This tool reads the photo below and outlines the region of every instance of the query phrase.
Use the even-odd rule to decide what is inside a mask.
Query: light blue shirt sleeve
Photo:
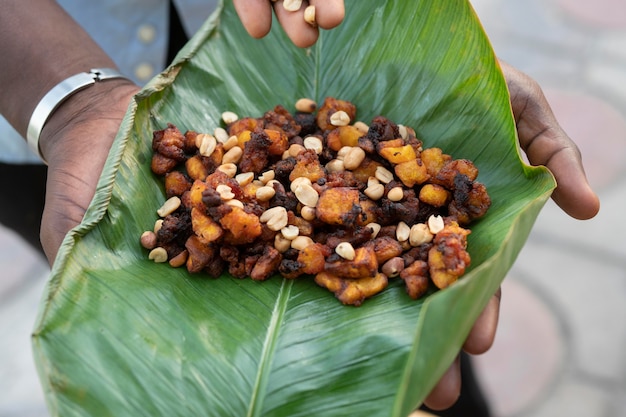
[[[139,85],[144,84],[165,68],[167,56],[169,21],[169,0],[102,0],[98,1],[78,0],[58,0],[59,4],[79,23],[114,61],[118,66],[121,72]],[[26,143],[4,118],[0,117],[0,161],[7,163],[41,163],[41,159],[28,148]],[[188,36],[191,37],[200,27],[215,9],[217,0],[173,0]]]

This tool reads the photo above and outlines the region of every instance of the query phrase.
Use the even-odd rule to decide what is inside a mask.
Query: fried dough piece
[[[429,269],[427,261],[417,260],[400,272],[400,278],[404,280],[407,294],[413,299],[415,300],[423,296],[429,288]]]
[[[318,127],[323,131],[329,130],[335,127],[330,122],[330,118],[332,114],[341,111],[345,111],[353,122],[355,119],[357,110],[355,105],[349,101],[341,100],[331,97],[327,97],[318,111],[316,118]]]
[[[282,259],[281,253],[272,246],[268,245],[264,247],[264,252],[256,261],[250,272],[250,276],[253,280],[262,281],[267,279],[275,273]]]

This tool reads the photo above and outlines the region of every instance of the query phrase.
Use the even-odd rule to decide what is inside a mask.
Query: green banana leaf
[[[275,21],[270,35],[260,41],[249,37],[240,23],[231,1],[226,1],[178,55],[174,63],[145,87],[131,104],[106,165],[95,198],[82,224],[68,234],[53,268],[33,335],[35,358],[52,416],[330,416],[363,415],[405,417],[418,406],[454,359],[477,316],[500,285],[524,243],[536,217],[556,184],[547,168],[526,166],[520,159],[507,88],[488,40],[468,0],[346,0],[346,19],[339,28],[323,32],[315,46],[301,50],[292,45]],[[438,146],[454,157],[472,159],[481,171],[478,180],[486,184],[494,204],[486,216],[474,225],[468,242],[473,264],[464,277],[447,289],[430,293],[418,301],[410,300],[399,281],[358,307],[344,306],[310,279],[286,280],[276,277],[262,283],[223,276],[216,280],[149,261],[138,237],[155,223],[156,210],[165,200],[162,183],[150,171],[152,131],[173,123],[183,130],[211,131],[220,124],[220,114],[227,109],[240,115],[259,116],[279,103],[289,108],[302,96],[321,102],[328,95],[355,102],[359,119],[369,122],[377,114],[414,128],[426,147]]]

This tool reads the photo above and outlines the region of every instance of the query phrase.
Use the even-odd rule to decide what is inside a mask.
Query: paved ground
[[[594,220],[583,222],[570,219],[550,202],[542,212],[527,244],[503,285],[503,301],[498,336],[492,350],[476,359],[479,375],[496,417],[626,417],[626,246],[623,241],[626,231],[623,214],[626,201],[626,3],[621,0],[473,0],[474,5],[500,57],[531,75],[541,83],[561,122],[581,148],[590,181],[602,198],[602,210]],[[0,227],[0,404],[0,417],[44,417],[46,412],[30,353],[29,334],[35,319],[36,308],[47,274],[46,264],[20,240],[5,229]]]

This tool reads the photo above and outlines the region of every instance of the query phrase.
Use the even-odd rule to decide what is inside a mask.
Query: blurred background
[[[626,256],[624,208],[626,204],[626,29],[626,1],[617,0],[471,0],[499,57],[535,78],[542,86],[559,120],[581,149],[589,180],[600,196],[602,205],[599,216],[589,221],[572,220],[550,201],[540,215],[527,244],[504,282],[500,323],[494,346],[488,353],[474,358],[478,375],[495,417],[626,417]],[[0,417],[43,417],[47,415],[32,357],[30,337],[48,272],[47,262],[10,230],[0,227]]]

